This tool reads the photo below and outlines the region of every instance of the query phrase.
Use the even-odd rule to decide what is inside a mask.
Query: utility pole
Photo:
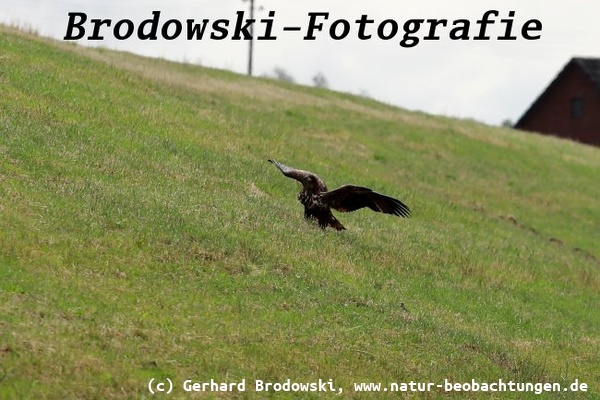
[[[254,24],[250,25],[250,32],[251,38],[249,42],[248,64],[248,75],[252,77],[253,51],[253,25]],[[247,0],[250,4],[250,19],[253,20],[254,18],[254,0]]]

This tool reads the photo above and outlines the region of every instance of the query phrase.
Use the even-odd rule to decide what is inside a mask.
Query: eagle
[[[346,229],[336,218],[332,213],[331,209],[343,212],[352,212],[367,207],[374,211],[404,217],[410,217],[410,208],[399,200],[376,192],[366,187],[351,185],[344,185],[336,189],[329,191],[325,183],[314,173],[289,167],[280,163],[273,159],[269,159],[285,176],[299,181],[303,186],[298,196],[298,200],[304,207],[304,215],[306,219],[316,220],[321,228],[325,229],[329,226],[339,231]]]

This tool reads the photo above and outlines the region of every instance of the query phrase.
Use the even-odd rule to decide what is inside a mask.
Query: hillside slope
[[[193,398],[182,387],[184,381],[247,382],[247,391],[227,394],[234,398],[264,398],[253,390],[256,379],[270,382],[331,380],[346,398],[379,397],[354,391],[354,382],[489,382],[493,381],[587,383],[589,391],[547,393],[544,398],[597,398],[600,394],[600,201],[600,150],[565,141],[403,110],[358,97],[104,50],[67,45],[0,28],[0,377],[0,398],[149,398],[148,381],[170,379],[177,385],[169,398]],[[332,187],[351,182],[400,198],[412,208],[413,218],[406,220],[365,211],[337,215],[349,231],[324,231],[304,220],[296,196],[299,187],[265,160],[272,157],[291,166],[315,171]],[[539,398],[533,393],[479,393],[470,398]],[[420,399],[453,395],[439,389],[417,394]],[[303,393],[305,398],[334,398],[331,393]],[[297,398],[298,394],[278,392],[275,398]]]

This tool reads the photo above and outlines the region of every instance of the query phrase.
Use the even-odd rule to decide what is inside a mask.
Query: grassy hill
[[[381,398],[355,391],[353,383],[434,382],[556,382],[567,387],[576,380],[587,383],[588,392],[530,393],[462,393],[467,398],[518,398],[589,399],[600,397],[600,150],[570,142],[464,121],[411,112],[354,96],[105,50],[85,48],[25,35],[4,27],[0,36],[0,399],[130,398]],[[292,166],[317,172],[331,187],[353,182],[399,198],[411,206],[413,217],[407,220],[365,211],[336,215],[349,231],[324,231],[304,220],[296,197],[299,187],[266,161],[271,157]],[[331,381],[344,393],[255,393],[254,381],[281,382]],[[202,394],[183,391],[183,381],[246,382],[246,392]],[[147,382],[171,379],[175,386],[170,396],[151,396]],[[437,387],[432,392],[395,394],[402,398],[457,398]]]

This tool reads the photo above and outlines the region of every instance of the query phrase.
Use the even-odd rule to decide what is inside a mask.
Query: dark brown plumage
[[[328,225],[338,230],[346,229],[335,217],[331,212],[331,208],[343,212],[349,212],[367,207],[374,211],[405,217],[410,217],[410,208],[397,199],[375,192],[369,188],[352,185],[344,185],[337,189],[328,191],[327,186],[318,176],[311,172],[292,168],[282,164],[273,159],[269,159],[284,175],[300,182],[303,187],[297,198],[303,205],[305,210],[304,215],[306,219],[316,219],[320,227],[325,229]]]

